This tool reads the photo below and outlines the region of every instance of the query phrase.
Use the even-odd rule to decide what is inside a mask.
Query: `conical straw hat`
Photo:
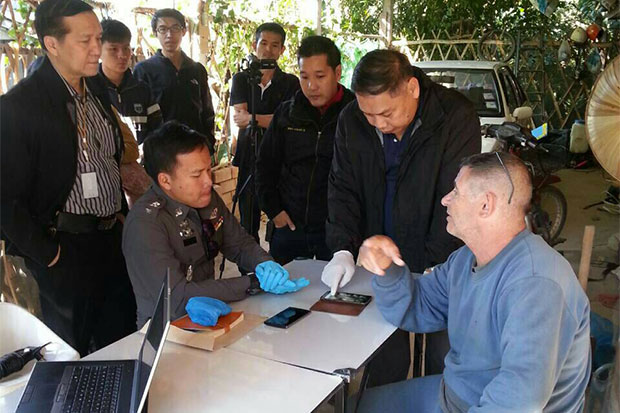
[[[596,158],[603,168],[617,180],[620,180],[620,55],[609,64],[595,82],[587,106],[585,120],[586,134],[590,147]]]

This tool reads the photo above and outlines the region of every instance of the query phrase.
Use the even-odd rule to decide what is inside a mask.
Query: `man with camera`
[[[164,121],[176,120],[207,136],[209,140],[209,146],[212,150],[215,142],[214,133],[214,113],[208,81],[207,71],[203,65],[190,59],[181,49],[181,41],[187,30],[184,15],[174,9],[161,9],[156,11],[151,21],[151,27],[162,48],[153,56],[137,64],[133,73],[135,78],[148,84],[150,88],[152,97],[159,105]]]
[[[294,93],[299,89],[299,81],[296,76],[283,72],[276,64],[274,69],[260,69],[261,75],[260,81],[251,82],[252,77],[250,71],[243,71],[233,75],[230,99],[233,113],[232,118],[240,130],[233,165],[239,168],[237,188],[241,224],[258,242],[258,234],[260,219],[260,211],[257,199],[255,195],[255,186],[252,178],[246,183],[249,177],[254,173],[255,163],[255,154],[262,134],[269,125],[276,107],[281,103],[293,97]],[[264,23],[257,28],[252,46],[256,57],[261,61],[271,60],[268,64],[274,64],[286,49],[284,45],[286,36],[283,28],[278,23]],[[253,134],[250,125],[253,112],[256,117],[257,126]],[[252,88],[257,99],[252,103]]]
[[[283,103],[277,109],[261,143],[256,166],[256,188],[261,208],[272,221],[275,227],[270,242],[270,253],[276,261],[283,265],[298,257],[303,257],[330,260],[332,255],[325,242],[325,222],[327,218],[327,187],[333,152],[334,137],[339,114],[344,107],[355,98],[353,93],[339,83],[341,75],[341,54],[332,40],[319,36],[311,36],[302,40],[297,53],[300,75],[301,90],[297,91],[293,99]]]

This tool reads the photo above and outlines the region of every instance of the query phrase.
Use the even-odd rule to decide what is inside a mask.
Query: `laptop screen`
[[[140,412],[145,402],[147,390],[151,382],[155,367],[161,353],[170,322],[169,297],[169,269],[168,269],[151,319],[138,357],[138,363],[137,386],[134,386],[133,409],[134,412]]]

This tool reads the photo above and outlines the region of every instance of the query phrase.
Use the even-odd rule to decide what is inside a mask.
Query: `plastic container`
[[[571,129],[570,140],[570,145],[569,149],[571,153],[585,153],[588,151],[589,147],[586,137],[585,122],[584,120],[576,120],[573,124]]]
[[[43,351],[45,361],[63,361],[76,360],[80,358],[79,353],[60,338],[40,320],[21,307],[8,303],[0,302],[0,356],[28,346],[37,346],[52,341]],[[26,384],[36,361],[32,360],[22,370],[0,380],[0,398]]]

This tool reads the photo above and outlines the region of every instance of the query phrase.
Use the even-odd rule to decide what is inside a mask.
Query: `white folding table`
[[[323,402],[342,390],[342,382],[340,378],[319,373],[229,350],[225,348],[210,352],[172,343],[167,341],[149,391],[149,412],[270,412],[311,412]],[[144,335],[135,333],[90,355],[84,359],[96,360],[136,358]]]
[[[367,363],[373,355],[394,332],[396,328],[383,319],[374,300],[357,316],[349,316],[318,312],[312,312],[287,329],[282,329],[261,325],[227,348],[239,352],[331,374],[339,374],[348,381],[351,375]],[[327,262],[315,260],[297,260],[286,265],[291,278],[305,277],[310,280],[310,285],[298,292],[281,295],[267,294],[259,294],[231,304],[234,311],[240,311],[270,317],[290,306],[308,309],[329,289],[320,279],[322,270]],[[347,292],[374,295],[371,285],[372,274],[358,266],[354,278],[341,290]]]

